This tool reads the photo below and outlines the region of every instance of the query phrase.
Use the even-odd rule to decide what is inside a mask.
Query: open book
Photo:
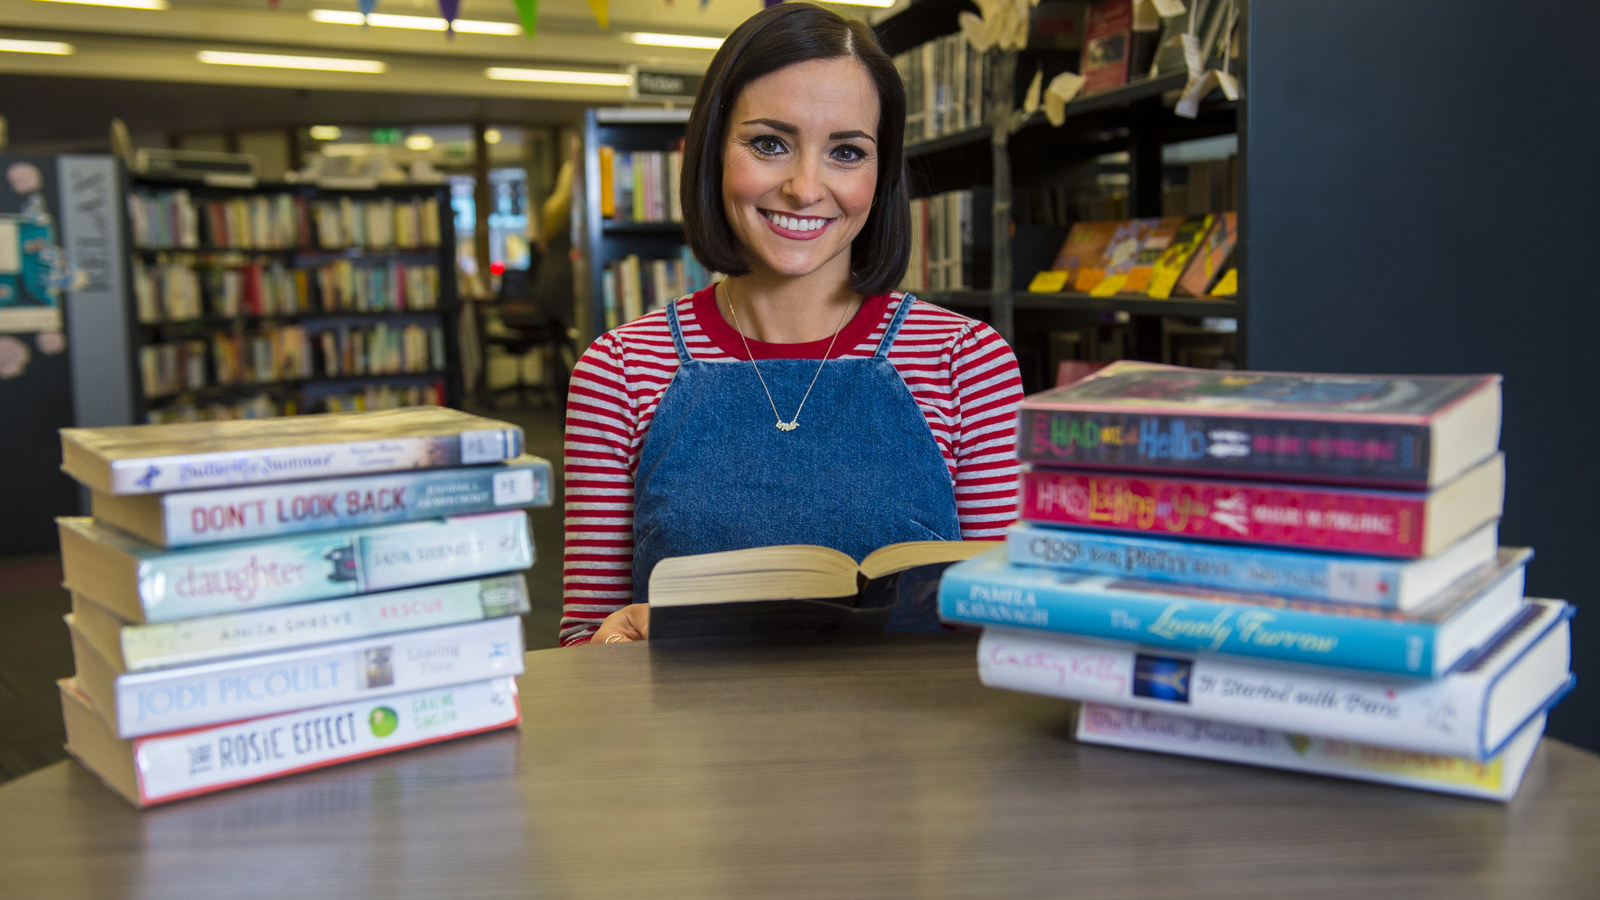
[[[888,545],[869,554],[860,564],[840,550],[814,545],[781,545],[668,558],[655,565],[650,578],[650,639],[722,635],[807,635],[897,631],[941,631],[935,601],[939,577],[947,566],[1001,545],[999,541],[915,541]]]

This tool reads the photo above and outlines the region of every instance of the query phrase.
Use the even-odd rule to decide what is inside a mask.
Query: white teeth
[[[817,230],[826,225],[829,220],[824,218],[798,218],[776,213],[770,213],[769,216],[774,223],[787,230],[805,232]]]

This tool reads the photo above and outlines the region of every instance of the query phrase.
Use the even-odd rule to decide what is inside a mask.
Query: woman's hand
[[[635,603],[623,607],[607,617],[591,639],[591,643],[609,643],[648,640],[649,624],[649,608],[647,604]]]

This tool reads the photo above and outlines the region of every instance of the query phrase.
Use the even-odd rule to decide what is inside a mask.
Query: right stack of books
[[[1504,491],[1499,376],[1386,377],[1199,370],[1123,361],[1074,383],[1024,399],[1019,417],[1020,520],[1002,548],[949,568],[940,583],[940,615],[946,622],[983,627],[978,666],[984,684],[1083,701],[1076,734],[1080,741],[1318,773],[1496,799],[1513,797],[1543,732],[1545,712],[1571,689],[1569,604],[1522,595],[1529,550],[1497,546]]]
[[[521,428],[441,407],[275,419],[63,430],[63,470],[90,489],[93,516],[58,519],[65,586],[73,593],[69,627],[77,672],[59,684],[70,753],[130,802],[142,807],[519,723],[515,677],[523,667],[521,614],[530,608],[523,571],[535,562],[525,507],[551,505],[549,461],[524,453]]]

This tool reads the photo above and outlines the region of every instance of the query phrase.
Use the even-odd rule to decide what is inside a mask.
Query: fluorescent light
[[[324,141],[332,141],[337,140],[342,136],[342,131],[338,126],[328,125],[316,125],[309,128],[308,132],[310,137],[315,140]]]
[[[86,5],[107,6],[125,8],[155,10],[164,10],[168,8],[167,0],[53,0],[53,2],[62,2]]]
[[[8,39],[0,39],[0,52],[13,52],[58,55],[71,55],[74,51],[73,45],[63,42]]]
[[[490,128],[485,130],[484,135],[484,141],[488,144],[498,144],[502,139],[502,134],[498,129]]]
[[[317,70],[375,74],[385,72],[386,63],[376,60],[351,59],[202,50],[196,55],[202,63],[244,66]]]
[[[626,73],[617,73],[490,67],[485,70],[486,77],[496,80],[503,80],[588,85],[627,87],[633,83],[632,76]]]
[[[424,134],[414,134],[405,138],[404,143],[405,148],[415,151],[424,151],[432,149],[434,145],[434,140],[430,135]]]
[[[358,12],[342,10],[314,9],[308,14],[312,20],[325,24],[362,25],[435,31],[444,32],[447,28],[446,20],[440,17],[432,17],[374,13],[364,17]],[[452,28],[459,33],[470,33],[515,36],[522,35],[523,29],[519,24],[478,20],[456,19]]]
[[[686,35],[653,33],[635,33],[622,34],[623,41],[641,45],[675,47],[694,49],[716,50],[725,42],[722,38]]]

